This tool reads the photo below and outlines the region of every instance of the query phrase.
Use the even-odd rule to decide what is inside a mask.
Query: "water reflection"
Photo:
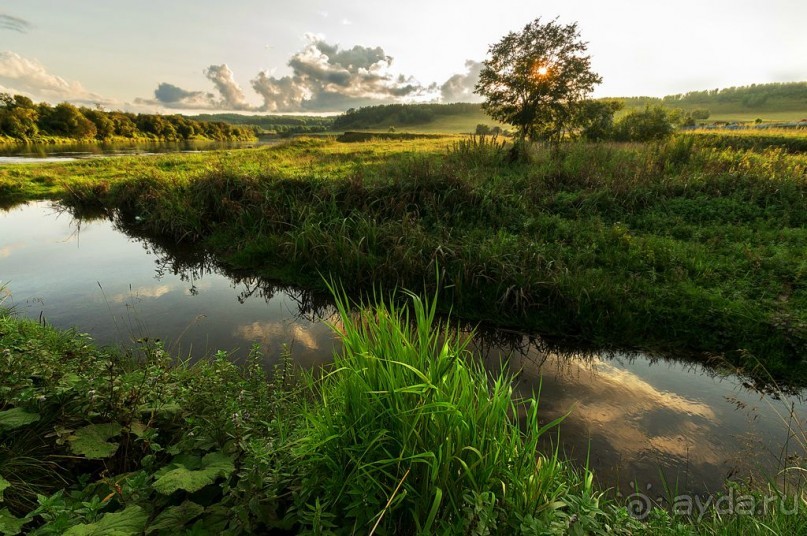
[[[558,448],[580,462],[589,461],[601,482],[628,495],[638,486],[664,496],[666,488],[697,492],[713,492],[722,489],[726,479],[776,477],[792,457],[804,455],[807,408],[800,393],[771,395],[757,390],[741,377],[724,374],[703,365],[669,357],[623,352],[580,353],[553,348],[534,337],[520,336],[520,340],[507,347],[488,345],[484,353],[490,366],[507,359],[511,371],[517,375],[516,392],[524,398],[539,392],[543,423],[567,414],[560,428],[562,441]],[[555,435],[546,438],[546,448],[554,448]]]
[[[103,343],[128,343],[142,337],[160,338],[175,351],[198,357],[217,349],[231,350],[235,358],[245,356],[252,344],[260,344],[270,364],[290,344],[296,361],[306,367],[328,362],[339,343],[323,320],[336,322],[329,297],[228,268],[205,251],[142,236],[115,215],[103,214],[79,223],[41,202],[0,214],[0,278],[8,284],[19,312],[35,318],[41,315],[58,327],[77,326]],[[560,449],[582,463],[587,459],[603,484],[630,493],[635,484],[663,495],[663,481],[681,491],[713,491],[721,488],[725,479],[761,473],[775,474],[791,455],[805,453],[801,436],[807,409],[799,393],[777,396],[756,389],[744,379],[674,356],[572,349],[559,346],[534,335],[479,326],[471,345],[494,371],[504,362],[516,376],[515,393],[526,398],[540,391],[541,416],[545,423],[563,415]],[[547,434],[544,448],[553,448],[556,434]]]

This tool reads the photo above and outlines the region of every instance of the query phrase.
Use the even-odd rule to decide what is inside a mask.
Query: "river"
[[[3,305],[12,307],[17,313],[62,328],[74,327],[91,335],[100,344],[128,346],[160,340],[176,355],[198,358],[219,349],[231,352],[234,359],[242,358],[253,344],[259,344],[269,366],[288,344],[297,363],[309,367],[327,363],[340,345],[326,321],[333,319],[328,298],[245,274],[226,273],[204,252],[167,247],[146,238],[132,236],[107,219],[80,221],[50,202],[35,202],[0,212],[0,283],[8,294]],[[807,410],[802,394],[774,395],[756,390],[746,379],[675,357],[631,352],[593,352],[549,347],[540,337],[500,330],[481,330],[473,345],[492,368],[505,357],[517,377],[516,391],[526,397],[539,390],[542,421],[568,414],[560,428],[561,450],[577,461],[588,459],[601,484],[627,495],[637,486],[646,493],[665,495],[664,485],[682,491],[705,493],[719,490],[726,478],[776,473],[787,456],[804,453],[804,426]]]

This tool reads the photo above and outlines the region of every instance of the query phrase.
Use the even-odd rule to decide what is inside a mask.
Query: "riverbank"
[[[171,534],[186,530],[204,533],[251,534],[269,531],[325,533],[566,534],[752,534],[756,533],[799,534],[807,527],[806,506],[797,488],[784,495],[764,485],[754,489],[732,483],[721,504],[675,515],[654,506],[656,498],[630,497],[629,510],[597,490],[588,471],[568,465],[556,452],[536,453],[536,441],[553,426],[538,426],[538,400],[513,400],[510,376],[490,377],[468,352],[462,339],[443,337],[430,303],[409,297],[404,310],[383,302],[353,314],[341,301],[339,325],[345,348],[324,376],[294,370],[286,359],[267,377],[256,353],[243,367],[232,364],[224,353],[192,365],[173,360],[159,345],[144,345],[129,355],[98,348],[83,334],[61,331],[0,312],[0,528],[4,534],[83,534],[117,530],[121,534]]]
[[[346,282],[352,292],[377,285],[432,290],[436,270],[446,286],[441,305],[462,316],[600,345],[699,353],[706,359],[742,367],[754,377],[803,382],[807,376],[802,360],[807,346],[807,292],[803,282],[807,219],[804,209],[806,156],[773,150],[714,149],[683,137],[663,145],[570,144],[554,155],[538,150],[529,164],[507,164],[505,149],[495,144],[459,138],[343,144],[330,139],[300,140],[267,149],[0,169],[0,197],[17,200],[38,197],[62,198],[78,211],[102,209],[116,215],[123,226],[206,248],[227,266],[321,288],[321,273]]]
[[[94,144],[99,145],[112,145],[119,144],[123,145],[140,144],[169,143],[203,142],[238,141],[254,141],[258,139],[252,132],[229,136],[222,139],[213,138],[200,135],[196,135],[189,138],[167,138],[143,134],[131,137],[119,136],[110,136],[102,139],[94,138],[81,138],[47,135],[36,135],[29,138],[17,138],[0,135],[0,147],[54,145]]]

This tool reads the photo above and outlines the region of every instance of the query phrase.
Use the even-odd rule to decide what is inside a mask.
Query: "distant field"
[[[478,124],[484,124],[491,127],[498,126],[502,128],[511,128],[496,121],[491,118],[480,109],[479,111],[458,115],[438,116],[433,122],[425,124],[405,126],[400,127],[393,125],[396,131],[405,132],[438,133],[474,133]]]
[[[807,119],[807,109],[801,110],[779,111],[716,111],[711,113],[708,122],[718,121],[737,122],[753,122],[758,118],[765,122],[795,122],[803,119]]]
[[[512,127],[507,126],[492,119],[479,108],[473,111],[449,115],[438,115],[428,122],[416,124],[402,125],[392,121],[387,124],[365,128],[350,128],[351,131],[359,131],[378,132],[394,128],[394,132],[409,133],[442,134],[466,134],[475,132],[477,125],[484,124],[492,128],[498,126],[503,129]]]
[[[479,123],[492,127],[499,126],[504,129],[512,129],[512,127],[496,122],[480,109],[476,111],[453,115],[438,116],[431,122],[417,125],[399,126],[391,123],[387,128],[394,127],[396,132],[417,133],[436,133],[450,134],[473,133]],[[778,122],[793,122],[807,117],[807,107],[798,110],[770,111],[752,111],[733,109],[725,106],[723,111],[710,111],[711,115],[705,123],[712,123],[716,121],[737,122],[752,122],[759,118],[765,123]],[[378,128],[358,129],[351,130],[379,131]]]
[[[197,116],[198,120],[219,121],[241,125],[247,124],[275,134],[323,134],[337,135],[347,131],[418,133],[431,134],[465,134],[475,132],[477,125],[482,124],[492,127],[511,128],[494,121],[483,112],[479,104],[463,103],[440,104],[434,103],[416,104],[382,104],[349,110],[338,116],[327,117],[291,116],[249,116],[237,114],[220,114]],[[765,123],[797,122],[807,118],[807,82],[765,84],[716,90],[696,91],[663,97],[612,97],[623,102],[625,108],[616,114],[617,118],[633,110],[642,110],[649,106],[661,106],[670,110],[679,109],[688,112],[707,109],[710,117],[702,123],[727,122],[754,122],[758,119]]]

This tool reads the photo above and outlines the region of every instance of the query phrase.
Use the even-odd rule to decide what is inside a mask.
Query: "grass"
[[[192,365],[174,361],[157,345],[128,356],[95,347],[83,334],[61,331],[0,312],[0,528],[6,535],[25,534],[227,534],[284,533],[307,534],[629,534],[640,535],[739,534],[801,534],[807,526],[807,505],[799,487],[782,494],[773,487],[732,485],[726,495],[759,501],[773,497],[767,508],[715,508],[675,514],[647,502],[637,521],[626,506],[607,498],[594,484],[594,474],[563,462],[556,452],[537,452],[537,439],[555,423],[540,426],[538,399],[513,400],[510,376],[488,374],[467,350],[465,341],[436,321],[434,302],[408,294],[404,300],[377,301],[354,310],[344,297],[337,299],[344,350],[322,374],[294,372],[286,360],[267,378],[255,353],[245,366],[235,366],[224,353]]]
[[[375,283],[434,291],[431,275],[439,268],[445,285],[440,306],[464,316],[600,345],[699,353],[706,360],[720,355],[756,376],[805,381],[803,360],[807,346],[807,292],[804,285],[806,156],[775,149],[717,149],[685,135],[663,145],[568,144],[555,154],[536,149],[529,164],[507,164],[507,149],[488,141],[451,138],[341,143],[326,139],[302,140],[269,149],[84,162],[64,165],[8,167],[0,172],[9,199],[40,195],[59,196],[78,209],[103,207],[117,214],[122,224],[209,250],[228,268],[249,270],[304,285],[321,287],[321,273],[349,283],[350,292],[369,288]]]
[[[771,128],[767,129],[744,129],[732,131],[722,130],[693,130],[688,135],[694,136],[699,145],[720,148],[746,149],[751,150],[780,149],[793,154],[802,154],[807,153],[807,133],[806,129],[793,130]]]

